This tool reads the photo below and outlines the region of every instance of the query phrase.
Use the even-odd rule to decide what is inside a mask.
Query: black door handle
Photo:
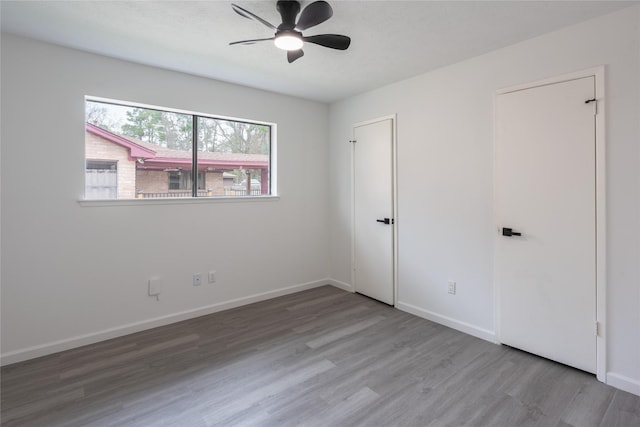
[[[505,236],[509,237],[514,236],[521,236],[521,233],[519,232],[515,232],[510,228],[505,228],[502,228],[502,235]]]
[[[383,219],[377,219],[376,221],[381,223],[388,224],[393,224],[394,222],[394,220],[389,218],[385,218]]]

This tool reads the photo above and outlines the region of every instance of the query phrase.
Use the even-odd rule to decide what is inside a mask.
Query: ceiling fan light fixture
[[[300,34],[290,31],[292,32],[283,32],[275,37],[274,42],[275,46],[283,50],[290,51],[297,50],[301,49],[303,45],[303,41]]]

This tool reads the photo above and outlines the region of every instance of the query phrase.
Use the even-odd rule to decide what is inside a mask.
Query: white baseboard
[[[6,353],[0,354],[0,366],[8,365],[78,347],[178,322],[253,303],[326,285],[330,285],[349,292],[355,292],[350,284],[333,279],[323,279],[252,295],[181,312],[107,329],[93,333],[82,335]],[[488,330],[399,301],[396,305],[398,309],[435,322],[490,342],[498,343],[495,332]],[[611,386],[630,393],[640,396],[640,381],[635,380],[613,372],[608,372],[606,376],[606,383]]]
[[[445,316],[399,301],[396,305],[398,309],[449,327],[487,341],[494,343],[499,343],[495,332],[488,330]],[[606,375],[606,384],[621,390],[640,396],[640,381],[629,378],[614,372],[608,372]]]
[[[354,292],[353,286],[347,283],[333,279],[327,279],[327,283],[333,286],[346,291],[350,292]]]
[[[399,302],[395,305],[398,309],[409,313],[432,321],[473,336],[493,343],[498,343],[497,337],[494,331],[487,330],[471,324],[464,322],[426,310],[407,303]]]
[[[7,365],[55,353],[114,338],[174,323],[257,302],[330,284],[336,286],[330,279],[324,279],[269,291],[193,309],[128,324],[91,333],[17,350],[0,355],[0,366]]]
[[[640,381],[632,379],[616,373],[612,372],[608,372],[606,376],[606,383],[611,386],[630,393],[640,396]]]

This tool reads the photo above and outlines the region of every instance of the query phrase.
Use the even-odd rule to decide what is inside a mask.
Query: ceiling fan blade
[[[304,53],[302,49],[297,50],[287,51],[287,58],[289,63],[291,63],[298,59],[304,55]]]
[[[275,30],[277,29],[274,25],[241,7],[235,4],[231,5],[234,11],[240,15],[246,18],[254,20],[261,23],[271,29]]]
[[[308,5],[302,12],[296,26],[296,30],[302,31],[317,25],[327,20],[332,17],[333,11],[330,5],[326,1],[318,0]]]
[[[269,37],[271,38],[267,38],[248,40],[238,41],[229,43],[229,45],[234,45],[238,44],[249,45],[254,44],[258,42],[264,41],[273,40],[276,38],[274,37]]]
[[[332,34],[323,34],[319,35],[303,37],[303,41],[316,44],[326,47],[339,50],[346,50],[349,46],[351,41],[350,37],[342,35]]]

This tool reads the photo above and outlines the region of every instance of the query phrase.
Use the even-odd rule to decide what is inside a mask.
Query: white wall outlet
[[[193,286],[200,286],[202,283],[202,274],[200,273],[195,273],[193,276]]]
[[[162,290],[162,283],[160,279],[158,278],[150,278],[148,281],[148,296],[152,297],[156,297],[156,298],[159,302],[159,295],[161,294]]]
[[[448,281],[448,293],[454,295],[456,294],[456,282],[454,281]]]
[[[211,284],[216,282],[216,271],[214,270],[212,270],[208,272],[208,283],[210,283]]]

